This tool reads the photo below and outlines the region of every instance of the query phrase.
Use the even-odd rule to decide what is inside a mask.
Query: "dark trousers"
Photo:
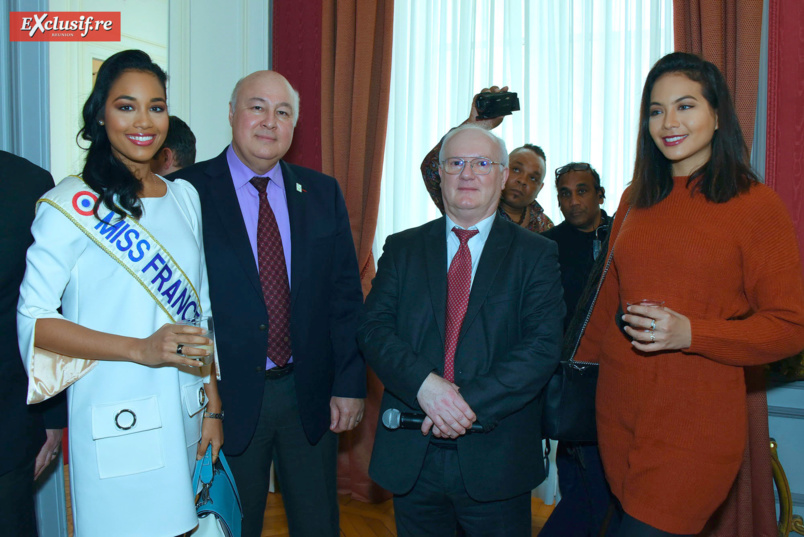
[[[546,537],[598,537],[608,516],[608,529],[605,535],[613,535],[619,524],[620,512],[614,508],[615,501],[606,482],[600,454],[596,443],[573,443],[559,442],[556,454],[556,460],[561,498],[539,535]]]
[[[526,493],[502,501],[480,502],[470,498],[464,486],[457,450],[429,445],[422,469],[414,488],[406,494],[394,496],[394,507],[398,537],[454,537],[458,522],[469,537],[529,537],[531,533],[531,507],[530,494]]]
[[[692,533],[684,535],[671,533],[660,530],[653,527],[632,517],[624,512],[619,530],[616,534],[617,537],[692,537]]]
[[[34,459],[30,462],[0,476],[0,535],[20,537],[37,537],[37,530],[34,503]],[[13,441],[11,438],[4,441]]]
[[[269,487],[270,462],[275,463],[291,537],[336,537],[340,534],[336,482],[337,435],[328,431],[316,445],[311,445],[305,436],[298,410],[294,375],[290,374],[284,377],[266,382],[261,412],[255,434],[245,452],[239,456],[227,457],[242,501],[244,514],[242,537],[260,537]]]

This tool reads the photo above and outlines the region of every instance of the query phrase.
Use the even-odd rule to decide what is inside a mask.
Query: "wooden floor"
[[[346,496],[339,496],[341,537],[396,537],[392,500],[379,504],[370,504],[358,501]],[[284,512],[281,495],[270,493],[267,501],[263,528],[262,537],[289,537],[286,518]],[[532,498],[532,535],[537,536],[554,506],[544,504],[540,499]],[[73,535],[69,481],[67,467],[65,467],[66,496],[69,536]]]
[[[380,504],[371,504],[353,500],[347,496],[341,496],[338,500],[341,505],[341,537],[396,537],[396,526],[394,522],[394,507],[391,500]],[[269,494],[267,504],[265,508],[265,520],[262,531],[262,537],[289,537],[287,522],[282,504],[282,497],[278,494]],[[546,505],[539,499],[533,497],[531,513],[531,526],[533,535],[538,535],[548,517],[553,511],[553,505]]]
[[[341,537],[396,537],[396,532],[392,501],[391,499],[381,504],[369,504],[351,499],[347,496],[341,496],[339,500],[340,506]],[[265,515],[262,537],[289,537],[286,520],[283,509],[281,495],[277,494],[269,494]],[[532,535],[536,537],[554,507],[545,505],[540,499],[532,498]]]

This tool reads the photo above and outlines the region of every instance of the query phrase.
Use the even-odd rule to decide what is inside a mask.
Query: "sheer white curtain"
[[[395,2],[393,60],[389,116],[381,199],[375,243],[375,258],[380,253],[387,235],[430,221],[439,214],[424,188],[419,169],[422,159],[449,129],[467,118],[473,94],[486,86],[507,85],[519,95],[522,110],[509,117],[494,131],[506,140],[509,150],[529,142],[543,147],[547,156],[545,187],[537,198],[556,225],[562,220],[555,194],[553,170],[570,161],[588,161],[599,171],[607,193],[605,210],[613,212],[632,172],[640,95],[644,79],[653,62],[673,49],[671,0],[400,0]]]

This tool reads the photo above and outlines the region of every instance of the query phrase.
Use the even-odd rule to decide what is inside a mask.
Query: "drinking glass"
[[[627,301],[627,306],[657,307],[658,308],[664,306],[665,301],[661,300],[649,299],[642,299],[637,301]],[[651,332],[651,329],[646,329],[642,332]],[[629,313],[632,315],[641,315],[634,313]]]
[[[212,316],[203,316],[188,320],[182,320],[177,324],[199,327],[205,329],[207,333],[201,334],[210,340],[210,344],[188,344],[189,347],[194,347],[207,350],[209,354],[205,356],[198,357],[194,356],[187,356],[193,359],[198,359],[203,365],[207,365],[211,363],[214,357],[214,324]]]
[[[635,306],[656,307],[660,307],[664,306],[665,302],[666,301],[660,300],[646,299],[642,299],[638,301],[628,301],[626,306]]]

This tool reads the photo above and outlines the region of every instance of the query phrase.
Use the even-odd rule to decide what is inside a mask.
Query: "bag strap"
[[[197,491],[199,483],[202,481],[206,484],[211,483],[213,476],[212,467],[211,444],[207,449],[203,458],[197,461],[196,464],[193,477],[193,490]]]
[[[238,505],[242,505],[237,487],[234,478],[227,461],[224,455],[222,449],[219,453],[219,461],[223,469],[223,471],[228,477],[232,485]],[[209,452],[211,450],[211,446],[208,449]]]
[[[211,486],[214,478],[214,466],[212,462],[212,447],[211,443],[207,448],[203,458],[196,462],[192,484],[193,490],[197,495],[199,484],[203,483],[205,487]],[[242,505],[237,487],[234,478],[224,454],[222,450],[218,453],[218,460],[216,464],[220,464],[223,472],[232,485],[238,505]]]
[[[575,362],[575,356],[580,345],[580,342],[587,326],[589,322],[599,294],[611,264],[616,243],[616,238],[615,240],[615,244],[612,245],[604,268],[599,281],[597,287],[587,311],[585,318],[580,330],[572,352],[568,361]],[[621,229],[631,210],[631,206],[629,206],[620,226]]]

